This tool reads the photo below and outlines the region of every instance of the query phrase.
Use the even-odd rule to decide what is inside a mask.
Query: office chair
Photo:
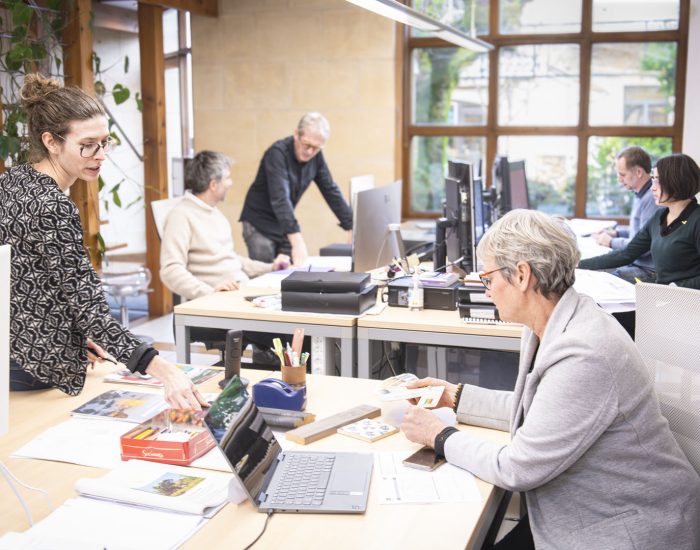
[[[700,343],[697,338],[698,314],[700,310],[700,290],[647,283],[637,283],[636,287],[636,344],[642,355],[653,381],[662,413],[668,421],[674,436],[691,464],[700,474],[700,361]]]

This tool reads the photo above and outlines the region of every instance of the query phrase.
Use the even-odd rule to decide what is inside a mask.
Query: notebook
[[[298,451],[283,451],[252,398],[236,375],[213,403],[205,418],[205,424],[212,434],[252,502],[260,512],[327,513],[363,513],[366,509],[374,456],[366,453],[326,453]]]

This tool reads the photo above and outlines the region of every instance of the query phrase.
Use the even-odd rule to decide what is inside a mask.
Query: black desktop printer
[[[291,311],[358,315],[376,304],[376,285],[372,284],[370,274],[361,272],[317,272],[295,271],[281,281],[281,299],[283,311]]]

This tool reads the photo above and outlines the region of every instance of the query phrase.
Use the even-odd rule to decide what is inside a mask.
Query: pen
[[[101,357],[101,359],[105,360],[113,364],[117,365],[118,363],[118,361],[110,355],[106,355],[108,356]]]

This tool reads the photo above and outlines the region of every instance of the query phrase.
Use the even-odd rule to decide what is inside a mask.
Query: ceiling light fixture
[[[455,28],[444,24],[417,11],[395,0],[347,0],[348,2],[398,22],[432,34],[455,45],[478,52],[487,52],[495,47],[491,44],[466,34]]]

